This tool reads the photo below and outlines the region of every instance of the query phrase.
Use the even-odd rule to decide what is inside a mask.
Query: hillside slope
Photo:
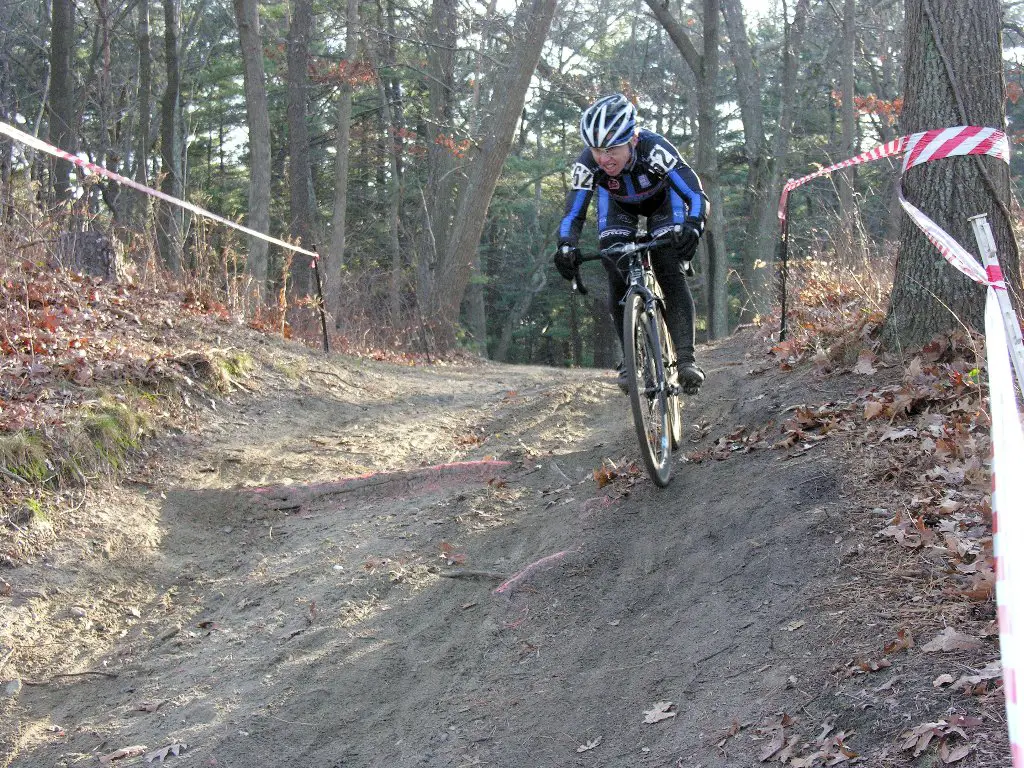
[[[989,663],[999,659],[991,598],[969,590],[989,536],[982,511],[986,480],[976,458],[958,456],[965,471],[925,475],[899,446],[928,439],[928,423],[954,407],[952,396],[926,398],[867,423],[863,416],[900,386],[903,367],[821,373],[811,365],[779,366],[755,329],[702,349],[709,384],[685,405],[689,444],[668,490],[657,490],[639,470],[628,405],[607,373],[474,363],[410,366],[323,355],[248,331],[223,328],[217,343],[247,350],[255,367],[231,392],[193,401],[195,430],[157,437],[123,482],[92,489],[42,556],[8,563],[3,600],[3,764],[35,768],[92,764],[240,766],[577,766],[928,765],[995,766],[1007,763],[1001,691]],[[949,639],[947,651],[924,645],[937,636]]]

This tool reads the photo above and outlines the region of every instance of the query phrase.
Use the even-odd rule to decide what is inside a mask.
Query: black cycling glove
[[[554,263],[561,276],[567,280],[574,280],[579,264],[580,252],[577,247],[568,245],[560,245],[554,256]]]
[[[673,240],[678,248],[678,252],[683,260],[691,260],[696,250],[701,233],[697,220],[687,219],[683,224],[675,226],[672,233]]]

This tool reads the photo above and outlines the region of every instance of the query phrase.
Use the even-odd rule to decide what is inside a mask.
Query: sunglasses
[[[592,147],[591,149],[595,154],[604,155],[608,155],[621,148],[629,146],[630,142],[629,141],[604,148]]]

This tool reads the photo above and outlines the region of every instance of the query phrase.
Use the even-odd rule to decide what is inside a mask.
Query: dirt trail
[[[793,453],[765,448],[696,463],[677,462],[674,482],[663,492],[627,467],[637,454],[627,404],[606,373],[483,364],[412,368],[276,350],[246,391],[212,407],[203,434],[165,440],[132,486],[107,491],[86,510],[96,521],[94,534],[54,552],[47,561],[10,572],[24,636],[34,642],[67,643],[62,663],[3,704],[8,764],[30,768],[92,764],[121,748],[140,747],[114,765],[146,765],[145,759],[199,766],[613,766],[752,766],[783,729],[770,727],[784,712],[798,717],[792,755],[812,753],[825,722],[877,766],[895,765],[894,735],[931,705],[911,704],[897,717],[884,705],[883,678],[837,686],[833,670],[850,652],[836,644],[877,643],[880,629],[853,617],[860,636],[851,639],[837,592],[852,576],[839,567],[849,547],[845,468],[826,443]],[[846,396],[843,378],[819,381],[809,373],[781,373],[762,364],[757,337],[748,331],[702,351],[710,383],[686,405],[690,452],[703,450],[741,424],[750,432],[778,420],[794,405]],[[621,477],[602,489],[592,473],[610,460]],[[46,616],[61,634],[31,637],[32,618]],[[872,708],[854,701],[863,690]]]

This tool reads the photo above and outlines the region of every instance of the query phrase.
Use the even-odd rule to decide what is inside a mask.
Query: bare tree
[[[311,174],[309,126],[307,122],[309,77],[308,73],[309,49],[313,23],[312,0],[291,0],[292,17],[287,36],[287,114],[288,120],[290,228],[292,235],[300,240],[304,248],[311,249],[317,246],[317,214]],[[297,257],[291,264],[292,295],[299,297],[308,296],[313,288],[310,263],[305,257]]]
[[[166,83],[161,102],[161,191],[176,198],[182,198],[184,191],[183,157],[181,123],[180,67],[179,57],[180,9],[177,0],[163,0],[164,20],[164,52],[166,76]],[[158,205],[158,245],[164,266],[175,274],[181,274],[183,267],[183,219],[181,211],[177,206],[161,201]]]
[[[772,283],[771,258],[777,235],[778,223],[776,211],[781,187],[782,163],[789,150],[794,121],[797,73],[797,52],[801,49],[810,0],[798,0],[792,23],[785,18],[786,8],[783,4],[784,39],[781,70],[778,90],[780,105],[780,115],[771,140],[767,137],[762,99],[766,98],[765,86],[756,67],[747,37],[740,0],[722,0],[737,79],[737,90],[744,132],[744,144],[748,167],[744,209],[748,211],[743,242],[743,277],[751,302],[743,310],[747,319],[770,312],[773,297],[769,294]]]
[[[358,0],[347,0],[346,13],[346,47],[342,62],[342,76],[338,101],[334,206],[332,220],[330,247],[326,262],[325,300],[329,309],[337,315],[340,307],[341,269],[346,257],[346,219],[348,200],[349,151],[353,89],[351,68],[357,59],[357,38],[359,18]],[[342,319],[336,316],[336,323]]]
[[[76,111],[74,106],[73,75],[71,67],[72,55],[75,43],[74,16],[75,5],[74,0],[53,0],[51,22],[50,56],[49,135],[50,143],[68,152],[76,152]],[[57,199],[63,201],[70,199],[70,177],[71,165],[65,160],[54,160],[53,165],[52,186]]]
[[[138,79],[137,106],[138,112],[137,117],[135,143],[135,179],[138,183],[149,186],[148,172],[149,156],[151,141],[151,127],[153,88],[150,20],[150,0],[139,0],[138,5],[138,17],[136,31],[136,37],[138,45],[137,75]],[[131,206],[135,226],[142,231],[151,230],[150,213],[151,208],[149,195],[139,193]]]
[[[243,84],[245,93],[249,156],[248,226],[255,231],[269,234],[270,225],[271,177],[271,135],[258,4],[257,0],[234,0],[234,8],[243,62]],[[262,302],[267,286],[269,244],[260,238],[250,237],[246,267],[255,301]]]
[[[428,109],[416,131],[423,136],[426,144],[427,178],[421,191],[422,221],[416,246],[416,298],[423,307],[433,304],[436,271],[446,249],[454,210],[451,201],[459,177],[455,158],[443,139],[454,133],[453,125],[455,109],[455,55],[457,39],[457,4],[452,0],[433,0],[429,31],[428,64]]]
[[[388,2],[383,21],[389,33],[379,36],[377,49],[372,45],[367,45],[367,53],[376,72],[381,124],[387,147],[387,173],[388,229],[387,234],[388,278],[388,307],[390,319],[393,327],[401,322],[403,272],[404,264],[399,233],[403,185],[402,130],[403,121],[400,82],[385,76],[381,67],[385,67],[390,71],[394,69],[394,2]]]
[[[843,27],[840,64],[841,78],[841,155],[844,159],[855,154],[857,143],[857,132],[855,102],[856,0],[844,0],[842,21]],[[840,231],[837,240],[839,259],[850,259],[854,247],[856,214],[854,196],[856,173],[855,166],[841,171],[838,178],[839,198]]]
[[[524,0],[517,10],[509,48],[514,51],[494,89],[495,96],[482,123],[482,139],[473,156],[467,180],[460,191],[459,202],[442,260],[437,267],[432,300],[428,307],[428,317],[440,332],[443,345],[452,346],[460,307],[471,272],[473,252],[478,246],[492,195],[510,146],[523,106],[528,85],[537,65],[542,47],[558,0]]]
[[[668,9],[658,0],[645,0],[654,15],[664,28],[686,62],[697,82],[698,142],[696,169],[701,178],[710,203],[710,214],[704,237],[707,256],[709,337],[717,338],[728,334],[727,279],[727,258],[725,250],[725,225],[721,213],[723,198],[718,171],[716,148],[717,118],[717,91],[720,0],[703,0],[703,52],[699,52],[685,30]]]

